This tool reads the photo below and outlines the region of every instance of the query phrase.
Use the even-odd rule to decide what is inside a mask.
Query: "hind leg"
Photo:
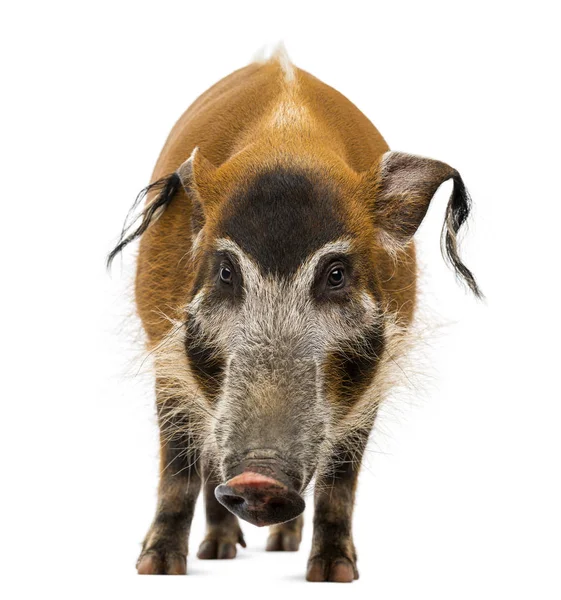
[[[271,526],[269,532],[266,548],[267,551],[298,551],[302,539],[303,519],[303,514],[294,519],[285,523]]]
[[[207,527],[206,535],[199,548],[197,556],[201,559],[230,559],[235,557],[237,553],[237,544],[246,547],[242,531],[239,525],[238,518],[219,503],[215,496],[214,491],[219,482],[215,475],[215,471],[209,463],[205,468],[205,483],[203,487]]]

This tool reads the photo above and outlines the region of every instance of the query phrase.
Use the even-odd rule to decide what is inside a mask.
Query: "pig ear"
[[[471,200],[461,177],[457,171],[445,163],[430,159],[399,152],[387,152],[373,175],[374,183],[372,191],[374,201],[373,210],[376,224],[383,233],[382,238],[395,247],[404,247],[416,232],[426,214],[432,198],[440,185],[451,178],[454,186],[446,211],[441,240],[441,246],[444,259],[454,270],[459,279],[464,281],[477,298],[481,298],[482,294],[471,271],[461,261],[458,252],[457,234],[469,215],[471,207]]]
[[[205,204],[207,209],[215,192],[213,184],[215,177],[216,167],[205,158],[201,153],[198,147],[196,147],[189,158],[178,168],[177,174],[191,202],[191,218],[193,233],[196,234],[201,230],[205,222]]]

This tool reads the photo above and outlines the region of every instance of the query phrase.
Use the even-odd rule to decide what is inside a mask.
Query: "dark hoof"
[[[298,551],[300,543],[300,536],[292,531],[280,531],[269,534],[266,546],[266,551],[292,551],[290,552]]]
[[[309,559],[306,578],[309,582],[334,582],[349,583],[358,578],[358,573],[355,563],[345,556],[329,558],[320,556],[316,556]]]
[[[151,550],[142,553],[138,560],[136,565],[138,574],[147,575],[145,574],[156,575],[186,575],[186,556],[176,552],[166,552]]]
[[[206,560],[213,559],[232,559],[236,557],[237,551],[236,544],[238,543],[245,549],[246,545],[241,529],[236,537],[229,536],[209,535],[201,544],[198,551],[197,556],[200,559]]]

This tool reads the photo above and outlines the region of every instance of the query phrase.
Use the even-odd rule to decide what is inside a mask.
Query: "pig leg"
[[[285,523],[271,526],[269,532],[266,548],[267,551],[298,551],[302,537],[303,519],[303,514],[294,519]]]
[[[342,450],[333,454],[330,474],[316,483],[313,539],[312,548],[308,564],[306,577],[308,581],[351,582],[358,577],[356,562],[357,558],[352,536],[352,515],[358,474],[362,455],[369,435],[364,433],[354,445],[352,453]]]
[[[209,465],[205,470],[206,481],[203,487],[205,505],[207,528],[206,536],[199,548],[197,556],[201,559],[230,559],[235,557],[237,551],[236,547],[238,543],[245,548],[246,544],[237,517],[220,504],[216,498],[214,492],[216,486],[220,483],[215,476],[215,470]]]
[[[186,574],[186,558],[188,551],[188,537],[195,505],[200,489],[201,483],[197,467],[198,452],[196,451],[192,436],[188,433],[169,436],[170,423],[165,419],[165,415],[160,414],[161,463],[157,510],[154,520],[144,540],[142,550],[137,563],[138,574],[171,574],[175,575]]]

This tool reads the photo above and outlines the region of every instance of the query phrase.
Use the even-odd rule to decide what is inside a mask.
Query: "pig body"
[[[439,184],[448,179],[455,181],[443,232],[443,251],[458,275],[479,296],[474,277],[457,256],[456,235],[469,213],[469,198],[458,172],[441,162],[391,151],[378,131],[352,103],[335,90],[293,65],[282,51],[264,63],[254,63],[226,77],[198,98],[174,126],[159,157],[141,216],[125,233],[110,258],[136,237],[140,238],[136,283],[136,303],[155,361],[157,406],[161,436],[161,471],[158,506],[137,565],[139,573],[185,573],[188,538],[195,501],[202,486],[205,500],[208,533],[199,550],[200,558],[234,558],[237,544],[245,545],[237,517],[258,525],[271,525],[268,550],[296,550],[300,544],[305,491],[315,476],[313,547],[306,574],[309,581],[353,581],[358,575],[351,523],[355,490],[361,459],[380,402],[388,390],[388,366],[405,343],[415,309],[417,275],[413,237]]]

